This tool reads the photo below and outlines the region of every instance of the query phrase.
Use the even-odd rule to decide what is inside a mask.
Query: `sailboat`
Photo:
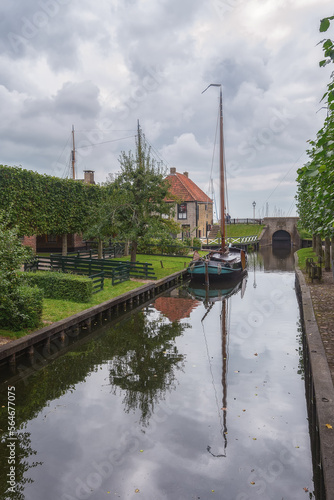
[[[220,88],[219,114],[220,116],[220,194],[221,216],[221,246],[219,250],[212,251],[204,257],[201,257],[197,251],[194,252],[193,258],[188,267],[188,271],[192,278],[199,277],[203,278],[207,281],[212,277],[222,280],[229,278],[236,277],[246,270],[247,262],[247,258],[244,251],[235,247],[228,247],[226,243],[225,214],[225,177],[224,154],[223,119],[222,92],[222,88],[221,84],[210,84],[202,93],[212,86]]]

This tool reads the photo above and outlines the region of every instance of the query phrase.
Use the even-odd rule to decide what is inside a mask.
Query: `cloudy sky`
[[[0,163],[63,177],[70,175],[71,130],[74,125],[77,154],[77,178],[83,178],[83,170],[94,170],[96,182],[104,182],[108,174],[119,171],[118,157],[121,151],[134,150],[136,128],[138,119],[154,154],[169,168],[174,167],[180,172],[188,171],[190,178],[211,196],[210,177],[218,198],[218,170],[214,151],[219,89],[213,88],[201,95],[209,83],[221,83],[223,87],[225,150],[228,179],[228,209],[232,217],[253,217],[252,201],[256,201],[256,216],[265,214],[268,203],[269,214],[295,215],[294,203],[296,170],[307,161],[307,139],[313,139],[326,117],[320,102],[333,68],[319,68],[322,51],[318,43],[325,35],[318,32],[320,19],[334,14],[330,0],[98,0],[17,0],[0,4],[0,102],[1,106]]]

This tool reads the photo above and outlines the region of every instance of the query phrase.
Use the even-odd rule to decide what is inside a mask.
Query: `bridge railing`
[[[240,244],[245,245],[260,241],[259,240],[257,235],[250,235],[252,236],[233,237],[229,237],[225,238],[225,242],[228,244],[235,245]],[[217,238],[215,239],[210,241],[209,243],[213,245],[219,245],[221,241],[221,238]]]

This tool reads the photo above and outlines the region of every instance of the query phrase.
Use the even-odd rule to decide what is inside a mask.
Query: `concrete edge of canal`
[[[82,328],[89,331],[94,324],[102,325],[104,321],[110,321],[117,316],[120,310],[124,311],[131,310],[134,306],[139,304],[148,299],[153,300],[157,294],[162,293],[170,288],[181,284],[188,275],[187,270],[182,270],[159,280],[148,283],[114,298],[97,305],[31,333],[23,337],[0,346],[0,365],[8,363],[14,365],[16,364],[17,357],[27,353],[33,357],[35,349],[34,346],[45,344],[46,347],[50,348],[50,342],[55,339],[59,339],[63,342],[66,336],[73,338],[78,336]]]
[[[314,426],[319,436],[317,440],[319,449],[313,450],[316,455],[316,460],[320,459],[322,468],[324,484],[326,495],[326,500],[334,500],[334,428],[328,428],[327,424],[333,424],[334,408],[334,388],[330,370],[328,364],[326,354],[316,320],[313,307],[310,291],[302,272],[298,269],[296,264],[296,290],[300,306],[306,350],[306,364],[305,368],[306,388],[306,392],[308,392],[308,399],[312,406],[314,415],[310,415],[310,427]],[[317,442],[314,447],[317,448]]]

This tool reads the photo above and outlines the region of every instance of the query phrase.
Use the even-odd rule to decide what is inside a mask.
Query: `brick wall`
[[[36,254],[36,236],[24,236],[22,241],[23,245],[28,246],[30,246],[34,251]]]
[[[190,226],[191,237],[199,237],[199,233],[202,237],[206,237],[206,230],[207,224],[213,225],[213,203],[205,203],[187,202],[187,218],[183,219],[178,219],[177,206],[175,206],[175,213],[174,220],[182,225],[186,225]],[[198,210],[198,214],[197,231],[198,232],[194,231],[196,227],[196,209]],[[182,237],[182,231],[177,235],[178,239]]]
[[[212,203],[199,203],[198,206],[198,215],[199,213],[198,222],[198,236],[201,235],[201,237],[206,237],[207,233],[206,228],[207,228],[207,224],[212,225],[213,223],[213,207]]]

